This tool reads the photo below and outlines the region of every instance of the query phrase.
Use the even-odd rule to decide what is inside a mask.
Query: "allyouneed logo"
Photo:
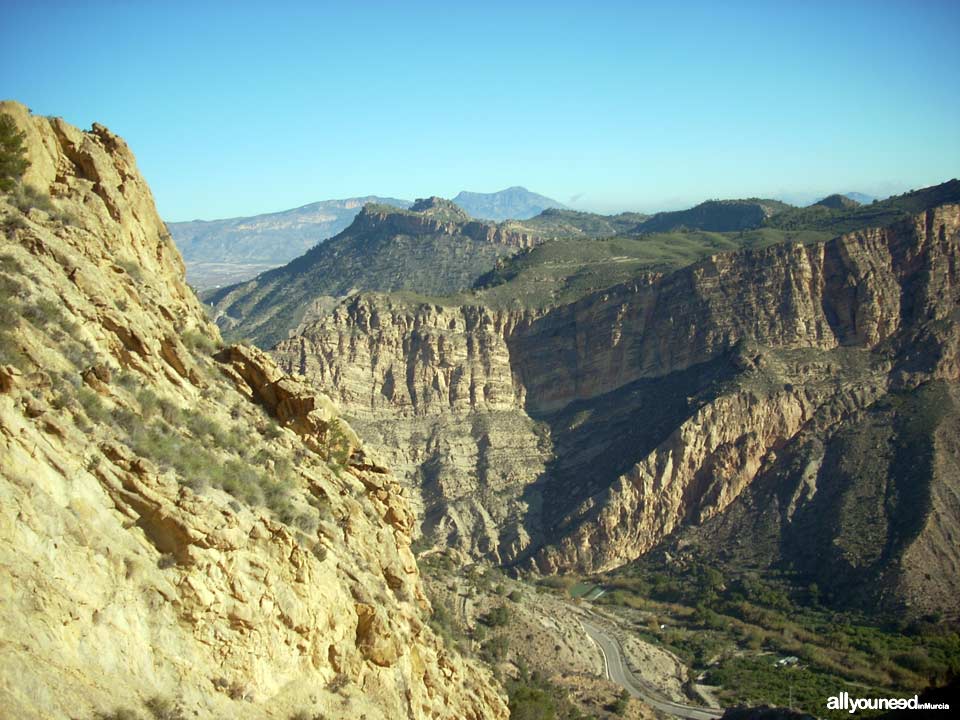
[[[845,710],[852,714],[864,710],[949,710],[949,703],[920,703],[918,695],[911,698],[851,698],[848,692],[842,692],[837,696],[828,697],[827,710]]]

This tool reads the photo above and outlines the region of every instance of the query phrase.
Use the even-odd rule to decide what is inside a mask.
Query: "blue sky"
[[[167,220],[225,217],[279,210],[322,199],[374,194],[411,198],[434,194],[450,197],[461,190],[494,191],[517,183],[584,210],[671,209],[715,197],[806,195],[852,190],[884,195],[960,176],[960,1],[791,2],[405,2],[57,2],[5,0],[0,31],[0,96],[20,100],[40,114],[59,115],[84,128],[99,120],[128,140]]]

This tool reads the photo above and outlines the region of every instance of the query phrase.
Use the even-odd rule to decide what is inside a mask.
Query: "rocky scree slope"
[[[273,354],[287,371],[302,374],[329,393],[377,445],[392,446],[392,460],[411,491],[427,536],[504,563],[545,573],[610,569],[647,553],[676,531],[722,517],[758,478],[768,478],[785,447],[800,447],[806,437],[826,444],[883,402],[905,402],[934,382],[945,383],[945,410],[920,428],[918,444],[936,449],[925,464],[915,464],[913,480],[896,480],[897,467],[851,470],[880,506],[868,510],[852,501],[867,490],[843,491],[852,510],[864,511],[851,528],[882,516],[891,533],[875,533],[843,561],[871,576],[891,579],[883,594],[894,606],[911,600],[956,611],[957,549],[943,538],[955,536],[960,518],[956,497],[955,450],[946,440],[958,371],[956,318],[958,295],[960,205],[934,207],[887,227],[862,230],[812,245],[787,244],[718,255],[669,274],[651,274],[561,307],[536,312],[416,303],[375,295],[353,297],[277,346]],[[777,485],[777,506],[790,508],[765,539],[769,560],[799,560],[796,538],[803,535],[792,519],[815,516],[831,466],[815,464]],[[816,543],[842,543],[843,526],[821,521]],[[886,494],[909,482],[915,499],[903,505]],[[911,554],[933,556],[946,575],[929,574],[930,563],[908,563]],[[910,531],[897,524],[911,513],[920,513]],[[932,576],[927,593],[916,591],[926,573]],[[891,453],[900,468],[910,451]]]
[[[183,266],[125,143],[101,125],[85,133],[58,119],[32,117],[21,104],[0,104],[25,134],[31,165],[24,179],[38,190],[33,207],[11,196],[1,197],[0,284],[4,299],[0,324],[0,561],[0,707],[16,718],[87,717],[126,709],[145,717],[144,707],[198,717],[287,718],[296,713],[375,718],[507,718],[499,688],[485,670],[450,651],[425,624],[427,606],[410,546],[414,521],[397,480],[362,446],[328,399],[282,373],[261,351],[236,345],[216,352],[217,331],[184,281]]]
[[[214,292],[205,297],[214,307],[217,324],[229,334],[249,338],[265,348],[283,339],[315,308],[329,308],[334,299],[364,290],[400,291],[409,289],[425,295],[444,295],[467,289],[502,256],[539,243],[539,237],[488,222],[473,220],[452,202],[436,197],[417,201],[408,211],[384,205],[366,205],[348,229],[283,267],[264,273],[251,281]]]

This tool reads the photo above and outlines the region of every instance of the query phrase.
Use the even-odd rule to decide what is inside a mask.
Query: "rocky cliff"
[[[301,328],[298,334],[274,350],[282,367],[306,376],[331,393],[372,438],[404,447],[396,466],[419,501],[426,531],[502,561],[547,572],[607,569],[637,558],[675,531],[722,515],[773,463],[785,445],[811,434],[827,440],[892,392],[912,393],[934,380],[957,382],[956,331],[960,206],[945,204],[884,228],[865,229],[814,245],[786,244],[719,255],[669,274],[651,274],[568,305],[537,313],[411,304],[374,296],[355,298]],[[960,516],[948,501],[943,512],[928,514],[931,536],[955,529]],[[946,471],[923,476],[933,494],[950,494]],[[888,568],[917,544],[904,534],[899,552],[876,561]],[[952,451],[943,450],[936,462],[952,464]],[[799,490],[793,505],[803,505],[809,497]],[[904,599],[906,579],[891,594]],[[835,538],[835,529],[820,527],[826,538]]]
[[[22,105],[2,103],[25,135],[31,165],[24,179],[35,190],[1,198],[0,283],[4,298],[0,326],[0,624],[0,701],[6,714],[22,718],[90,717],[122,710],[207,717],[287,718],[296,713],[375,718],[506,718],[501,692],[486,671],[446,648],[424,623],[428,609],[410,547],[413,519],[402,491],[390,473],[359,442],[328,399],[281,372],[262,352],[238,346],[215,351],[219,336],[184,281],[182,264],[125,143],[100,125],[85,133],[58,119],[32,117]]]
[[[501,561],[513,560],[530,542],[524,524],[528,504],[521,496],[522,489],[545,471],[544,431],[525,411],[525,391],[513,369],[508,344],[518,325],[531,322],[526,312],[496,312],[477,307],[421,305],[412,307],[386,296],[360,295],[345,302],[303,333],[279,344],[273,353],[281,366],[326,388],[350,415],[354,427],[383,453],[398,474],[407,479],[412,501],[429,535],[440,542]]]

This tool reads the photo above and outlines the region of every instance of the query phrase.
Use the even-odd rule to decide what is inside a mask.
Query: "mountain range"
[[[866,206],[833,197],[802,210],[767,200],[711,201],[684,212],[652,215],[610,238],[597,216],[550,209],[533,220],[484,226],[437,198],[407,209],[366,208],[352,227],[300,260],[254,281],[210,295],[218,324],[270,348],[286,370],[304,375],[333,395],[366,436],[388,456],[414,495],[427,538],[498,563],[541,572],[597,572],[637,559],[674,537],[694,532],[690,522],[721,534],[728,517],[751,512],[754,493],[797,493],[797,519],[819,517],[821,499],[853,491],[843,486],[804,501],[793,466],[810,468],[809,438],[816,437],[821,488],[838,474],[831,453],[854,459],[851,443],[881,418],[884,404],[901,409],[895,422],[910,424],[927,402],[943,408],[915,441],[926,444],[953,424],[952,353],[953,265],[960,184],[954,181]],[[947,529],[898,530],[898,517],[927,515],[930,500],[957,481],[929,468],[921,506],[886,507],[883,533],[874,537],[852,530],[864,559],[842,554],[807,566],[792,533],[814,532],[830,547],[846,547],[842,528],[780,522],[775,535],[748,545],[768,566],[789,561],[841,603],[878,604],[954,612],[952,573],[919,595],[902,553],[918,553]],[[866,456],[845,470],[858,493],[879,493]],[[910,483],[897,469],[920,446],[910,445],[884,456],[887,482]],[[910,353],[920,339],[934,347],[917,366]],[[881,576],[889,579],[885,593],[864,594],[861,589]],[[510,234],[540,226],[567,235]],[[457,258],[463,274],[445,272],[443,257]],[[650,485],[676,488],[644,499]],[[850,510],[851,529],[869,521]],[[704,448],[704,431],[718,444]],[[478,272],[495,260],[493,273]]]
[[[405,208],[411,205],[411,201],[370,195],[361,197],[315,202],[294,209],[260,215],[219,220],[198,220],[166,224],[186,263],[188,280],[200,290],[239,282],[298,257],[314,246],[336,235],[350,225],[363,206],[369,203]],[[497,220],[529,218],[547,208],[563,208],[561,204],[520,187],[513,187],[494,193],[460,192],[452,201],[474,218]]]
[[[678,212],[602,215],[549,207],[528,218],[482,220],[440,197],[304,211],[301,231],[333,211],[355,214],[339,232],[284,264],[198,298],[185,279],[183,261],[124,140],[97,123],[88,132],[5,102],[0,105],[0,150],[5,183],[0,203],[0,562],[8,588],[0,597],[0,657],[2,706],[15,717],[181,718],[185,717],[482,719],[612,717],[721,717],[724,708],[764,702],[820,714],[829,692],[911,696],[960,674],[960,501],[960,181],[954,180],[865,205],[839,194],[800,208],[765,199],[711,200]]]

